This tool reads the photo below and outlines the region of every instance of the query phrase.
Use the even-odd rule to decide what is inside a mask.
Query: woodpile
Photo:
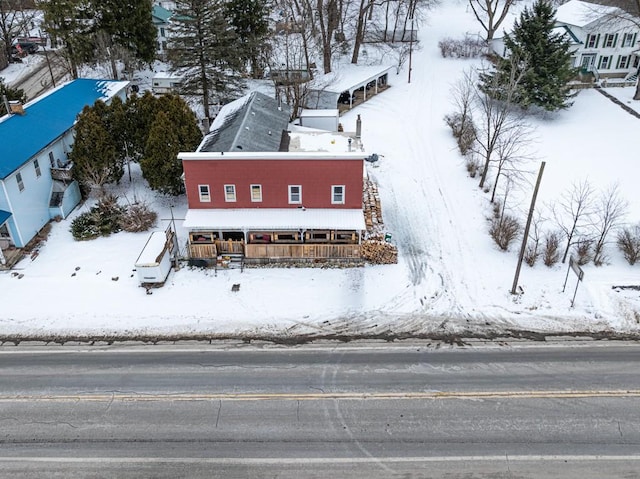
[[[361,247],[361,255],[364,260],[374,264],[393,264],[397,263],[397,247],[383,239],[369,239],[362,242]]]
[[[377,185],[367,178],[364,182],[363,195],[363,208],[365,216],[365,221],[368,232],[373,233],[380,232],[383,228],[383,224],[382,213],[379,194]]]

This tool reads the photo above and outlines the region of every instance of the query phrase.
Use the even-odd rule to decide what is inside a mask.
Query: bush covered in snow
[[[479,57],[487,52],[487,44],[483,39],[466,36],[464,39],[445,38],[438,42],[438,46],[443,57],[466,58],[475,58]]]
[[[625,228],[620,231],[617,238],[617,244],[620,250],[622,251],[625,258],[630,265],[634,265],[640,258],[640,224],[630,228]]]

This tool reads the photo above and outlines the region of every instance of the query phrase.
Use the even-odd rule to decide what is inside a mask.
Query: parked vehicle
[[[33,42],[23,41],[16,41],[11,47],[11,51],[12,55],[25,53],[32,54],[38,51],[39,48],[37,44]]]

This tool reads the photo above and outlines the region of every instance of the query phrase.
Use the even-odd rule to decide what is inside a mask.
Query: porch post
[[[4,265],[6,264],[6,260],[1,248],[0,249],[0,264]]]

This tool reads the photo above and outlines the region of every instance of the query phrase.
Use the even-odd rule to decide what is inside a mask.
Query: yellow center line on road
[[[146,401],[210,401],[215,400],[238,401],[301,401],[328,400],[421,400],[466,399],[558,399],[603,398],[607,397],[616,398],[640,397],[640,390],[574,390],[565,391],[552,390],[548,391],[474,391],[470,392],[450,391],[418,392],[357,392],[313,393],[167,393],[160,394],[152,393],[118,393],[50,395],[0,395],[0,402],[41,402],[45,401],[56,402],[74,401],[87,402],[104,402],[119,401],[123,402]]]

